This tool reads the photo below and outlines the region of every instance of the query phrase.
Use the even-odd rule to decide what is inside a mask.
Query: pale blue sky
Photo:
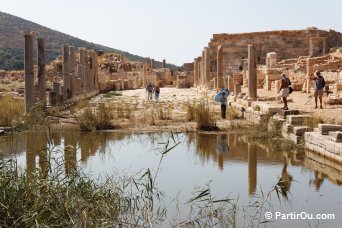
[[[185,62],[191,62],[196,57],[200,55],[203,47],[207,45],[213,33],[232,33],[274,30],[285,30],[302,29],[313,26],[322,29],[332,29],[342,32],[342,0],[326,0],[322,1],[314,0],[246,0],[242,1],[222,0],[100,0],[93,1],[87,0],[0,0],[0,11],[6,12],[91,42],[97,43],[147,57],[149,56],[159,60],[165,59],[169,62],[180,65]]]

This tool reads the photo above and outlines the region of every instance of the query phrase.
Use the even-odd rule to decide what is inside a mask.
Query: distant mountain
[[[109,52],[120,53],[130,60],[144,62],[146,58],[116,49],[86,41],[40,25],[35,23],[6,13],[0,12],[0,69],[11,70],[19,70],[24,68],[23,60],[24,56],[24,39],[22,35],[22,31],[35,31],[35,37],[41,37],[45,38],[45,54],[47,62],[49,62],[53,60],[61,54],[62,44],[68,44],[77,47],[84,47],[95,50],[101,50],[105,52]],[[169,64],[166,66],[174,70],[179,67]],[[162,62],[155,61],[156,67],[161,67]],[[37,45],[35,41],[33,45]]]

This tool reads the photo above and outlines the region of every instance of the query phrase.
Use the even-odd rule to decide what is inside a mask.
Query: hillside
[[[96,50],[101,50],[108,52],[120,53],[130,60],[137,61],[145,61],[145,58],[140,56],[116,49],[93,43],[86,41],[40,25],[32,22],[6,13],[0,12],[0,69],[11,70],[18,70],[23,69],[24,45],[24,40],[22,36],[22,31],[34,31],[37,37],[44,37],[45,41],[46,57],[48,62],[52,61],[61,54],[61,48],[63,44],[67,44],[78,47],[84,47]],[[166,65],[172,69],[178,68],[175,65],[168,64]],[[161,62],[155,61],[156,67],[161,67]]]

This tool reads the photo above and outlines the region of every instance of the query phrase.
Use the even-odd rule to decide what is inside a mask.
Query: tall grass
[[[20,172],[16,166],[15,162],[11,160],[7,161],[1,160],[0,165],[0,183],[1,189],[0,200],[1,204],[0,209],[0,227],[42,227],[47,226],[70,227],[83,227],[101,224],[109,226],[116,224],[118,219],[119,198],[114,185],[110,182],[106,182],[102,184],[98,184],[80,171],[73,172],[67,177],[62,177],[60,168],[48,173],[43,179],[40,173],[43,170],[37,169],[29,175],[24,172]]]
[[[208,102],[200,101],[202,102],[190,104],[189,102],[187,105],[187,115],[188,119],[192,119],[194,117],[197,127],[198,130],[211,131],[219,130],[216,123],[215,117],[215,113],[211,110]]]
[[[77,117],[77,120],[80,126],[81,130],[100,130],[111,129],[115,128],[115,127],[111,121],[113,118],[112,110],[107,106],[105,104],[101,104],[94,108],[89,107],[85,108]]]
[[[24,103],[23,99],[17,99],[10,96],[9,95],[3,96],[0,95],[0,126],[12,127],[18,124],[22,119],[24,115]]]

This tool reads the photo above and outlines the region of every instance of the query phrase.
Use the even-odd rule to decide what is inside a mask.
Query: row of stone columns
[[[80,63],[76,65],[75,56],[76,52],[76,48],[68,45],[63,45],[63,86],[58,82],[53,82],[52,90],[49,94],[49,105],[55,105],[59,104],[63,101],[70,99],[74,96],[94,90],[98,88],[98,72],[97,65],[98,67],[97,53],[93,51],[88,51],[84,48],[80,48]],[[24,58],[25,72],[25,111],[30,111],[35,105],[36,99],[35,95],[34,74],[33,38],[35,34],[32,32],[24,32],[23,34],[25,41],[25,54]],[[38,88],[39,92],[37,96],[41,105],[45,107],[47,103],[46,94],[46,70],[45,57],[44,38],[37,38],[38,56],[38,72],[37,76],[38,80]]]
[[[248,45],[248,62],[245,62],[243,68],[244,72],[243,81],[243,85],[248,87],[248,100],[253,101],[257,99],[257,79],[256,60],[256,56],[255,49],[253,45]],[[223,48],[221,45],[217,47],[216,58],[216,76],[212,80],[214,89],[226,87],[231,91],[241,91],[241,85],[235,85],[235,83],[232,76],[224,76],[224,61]],[[194,59],[194,86],[206,85],[210,78],[210,49],[206,46],[202,52],[202,56]],[[268,56],[269,58],[269,66],[271,67],[277,59],[276,53],[272,53]],[[248,70],[245,69],[248,68]]]

